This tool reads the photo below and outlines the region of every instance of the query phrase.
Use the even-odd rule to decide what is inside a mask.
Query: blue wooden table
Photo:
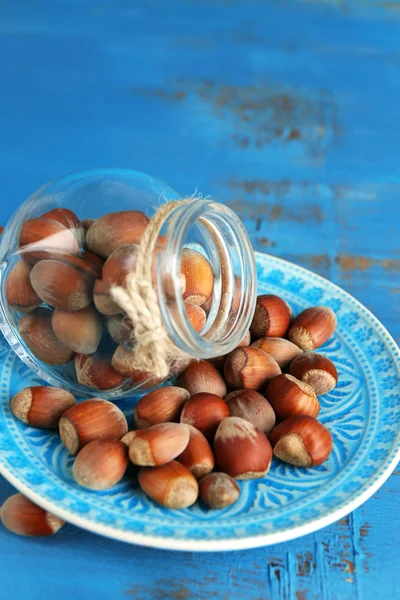
[[[69,171],[102,166],[132,167],[161,177],[185,194],[197,189],[231,205],[243,218],[257,250],[273,253],[314,270],[347,289],[376,314],[399,342],[400,338],[400,98],[400,3],[375,0],[276,1],[250,0],[4,0],[0,2],[0,220],[4,223],[20,202],[44,182]],[[367,502],[349,516],[319,532],[291,542],[252,551],[213,554],[177,553],[135,547],[101,538],[69,526],[52,539],[21,539],[0,528],[0,600],[87,600],[203,599],[298,600],[399,599],[399,548],[400,470]],[[13,490],[0,478],[0,504]]]

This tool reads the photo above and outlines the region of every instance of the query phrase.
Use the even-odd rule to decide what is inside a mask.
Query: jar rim
[[[156,268],[158,283],[160,309],[170,337],[178,348],[197,359],[205,359],[227,354],[239,345],[249,330],[256,302],[257,280],[255,256],[249,236],[242,222],[235,212],[225,205],[209,199],[199,198],[177,207],[167,219],[166,226],[168,232],[166,247]],[[203,234],[204,254],[213,260],[215,270],[213,307],[209,312],[204,330],[198,334],[193,328],[186,312],[180,285],[180,278],[182,253],[194,227]],[[237,305],[236,315],[232,311],[222,320],[219,312],[223,304]],[[166,295],[160,281],[167,276],[173,287],[173,304],[170,294]],[[225,288],[220,284],[225,274],[228,278]],[[236,285],[239,278],[241,285]],[[226,264],[221,264],[224,259]]]

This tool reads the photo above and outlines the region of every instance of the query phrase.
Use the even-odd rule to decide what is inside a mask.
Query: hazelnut
[[[274,337],[283,337],[286,333],[292,320],[292,311],[290,306],[280,297],[273,295],[262,295],[257,297],[257,302],[253,319],[250,330],[254,338],[260,338],[265,336]]]
[[[76,352],[83,354],[90,354],[95,353],[101,341],[102,333],[102,322],[97,312],[90,305],[86,308],[72,312],[57,309],[53,312],[52,319],[52,326],[54,332],[60,341],[67,347]]]
[[[164,380],[152,376],[151,373],[144,371],[134,370],[130,369],[130,378],[133,384],[137,386],[142,390],[149,390],[154,388],[160,385]]]
[[[69,265],[57,260],[42,260],[35,265],[32,270],[30,276],[31,283],[34,290],[42,300],[51,306],[69,311],[75,311],[84,308],[90,304],[93,285],[93,280],[87,277],[79,270],[74,268]]]
[[[104,264],[102,272],[102,279],[111,289],[111,286],[124,286],[127,275],[135,271],[136,267],[137,254],[139,246],[136,244],[128,244],[123,246],[122,246],[113,251]]]
[[[31,267],[23,261],[19,261],[13,268],[6,281],[5,292],[7,301],[10,307],[24,313],[28,313],[31,312],[40,306],[41,300],[33,288],[30,281],[30,275]]]
[[[55,220],[71,231],[80,246],[82,246],[84,242],[84,232],[79,220],[73,211],[65,208],[55,208],[43,214],[41,217]]]
[[[197,333],[201,332],[205,325],[207,317],[206,313],[200,306],[186,302],[184,302],[185,308],[189,320],[193,328]]]
[[[164,465],[151,468],[140,468],[138,479],[141,488],[149,497],[163,506],[173,509],[179,509],[188,507],[195,503],[198,497],[198,484],[195,478],[186,467],[176,461],[172,461]]]
[[[54,333],[51,322],[52,318],[52,312],[46,308],[37,308],[34,312],[24,315],[20,320],[18,324],[19,333],[23,341],[32,353],[41,361],[50,365],[61,365],[70,361],[73,356],[73,352],[61,343]]]
[[[253,389],[258,390],[265,386],[267,382],[281,373],[281,369],[273,358],[261,350],[253,347],[241,347],[236,349],[228,355],[225,361],[224,368],[225,381],[232,389]]]
[[[10,531],[18,535],[35,537],[52,535],[58,531],[65,523],[64,521],[33,503],[27,498],[20,493],[18,493],[11,496],[5,501],[0,510],[0,515],[3,525]]]
[[[290,366],[290,373],[295,377],[310,385],[314,390],[316,395],[322,395],[327,393],[336,387],[338,379],[337,369],[332,361],[324,355],[310,352],[305,352],[293,360]]]
[[[96,220],[91,218],[87,218],[81,221],[80,222],[81,227],[83,228],[86,233],[91,226],[92,226],[95,221]]]
[[[144,371],[140,371],[132,366],[133,364],[133,354],[131,350],[123,346],[118,346],[112,358],[112,365],[115,370],[125,378],[130,378],[133,383],[141,384],[142,389],[149,389],[160,384],[161,380],[154,377],[149,373]]]
[[[323,344],[332,336],[336,328],[337,321],[336,316],[331,308],[324,306],[317,306],[305,310],[295,318],[288,332],[289,339],[303,350],[313,350],[320,347]]]
[[[294,358],[303,352],[300,348],[288,340],[282,338],[272,337],[263,337],[252,344],[252,346],[261,350],[273,357],[281,369],[287,367]]]
[[[221,509],[230,506],[236,502],[240,495],[240,488],[234,479],[225,473],[219,472],[214,472],[204,476],[199,482],[199,495],[201,500],[209,507],[215,509]]]
[[[33,386],[24,389],[17,393],[11,400],[11,409],[14,415],[24,423],[36,428],[47,429],[58,428],[59,421],[63,414],[72,406],[76,404],[75,398],[67,391],[62,389],[44,386]]]
[[[80,227],[80,224],[79,220],[73,211],[63,208],[55,208],[41,215],[41,217],[54,220],[60,223],[68,229],[75,229]]]
[[[113,315],[108,317],[107,321],[107,325],[108,331],[113,341],[119,345],[123,345],[127,342],[131,340],[133,333],[133,324],[131,320],[127,317],[123,315]]]
[[[75,354],[74,364],[78,382],[83,385],[96,390],[106,390],[115,388],[122,384],[125,379],[112,366],[110,361],[107,357],[99,355],[91,355]]]
[[[269,470],[272,458],[272,451],[270,443],[265,435],[253,425],[243,419],[236,417],[228,417],[221,422],[217,430],[214,441],[214,450],[217,467],[225,473],[237,479],[244,480],[260,478],[265,476]]]
[[[225,401],[220,397],[214,394],[206,393],[198,393],[191,397],[185,404],[182,410],[180,419],[181,423],[193,426],[201,431],[207,439],[213,439],[215,433],[221,421],[229,415],[229,408]]]
[[[270,404],[261,394],[254,390],[238,390],[232,392],[226,396],[225,401],[227,402],[230,416],[239,417],[249,422],[266,434],[267,434],[274,428],[276,419],[274,411]]]
[[[68,409],[61,418],[59,424],[60,437],[63,444],[72,455],[76,455],[89,441],[110,438],[120,440],[128,431],[126,419],[122,411],[116,406],[110,402],[98,399],[90,399],[75,405]]]
[[[53,252],[52,256],[46,256],[42,259],[53,259],[70,266],[74,268],[80,272],[91,282],[100,275],[102,268],[98,261],[105,261],[96,256],[96,260],[92,258],[97,255],[89,252],[84,252],[78,255],[63,253],[65,252]]]
[[[96,277],[101,277],[102,273],[103,266],[105,262],[105,260],[94,253],[89,251],[84,251],[82,254],[82,260],[84,261],[88,268],[90,268]]]
[[[218,356],[207,360],[209,361],[216,369],[222,372],[223,372],[224,368],[224,366],[227,355],[222,355],[224,356]],[[245,347],[249,346],[251,341],[251,337],[250,332],[249,330],[245,335],[241,342],[240,342],[236,348]]]
[[[109,290],[109,285],[102,280],[99,279],[94,282],[93,297],[94,303],[98,311],[103,314],[109,316],[116,315],[121,313],[121,308],[114,301],[111,297]]]
[[[34,264],[39,260],[46,258],[51,258],[59,252],[74,254],[79,254],[80,249],[75,237],[66,227],[57,221],[41,217],[28,220],[23,223],[19,235],[19,247],[23,249],[22,256],[24,260],[30,264]]]
[[[153,426],[147,429],[135,431],[129,445],[129,456],[131,461],[138,466],[158,466],[171,461],[181,454],[187,446],[189,439],[189,432],[188,428],[180,424],[174,423],[163,423]]]
[[[184,372],[179,375],[177,381],[178,385],[188,390],[191,396],[203,392],[214,394],[223,398],[227,393],[226,385],[219,371],[208,361],[201,361],[191,363]]]
[[[182,253],[181,262],[181,273],[185,276],[186,287],[182,297],[189,303],[199,305],[204,304],[210,297],[212,293],[214,284],[214,276],[212,268],[207,258],[203,254],[185,247]]]
[[[293,465],[303,467],[309,467],[318,465],[324,462],[328,457],[332,449],[332,437],[329,431],[320,423],[315,419],[309,416],[292,416],[281,423],[270,433],[270,439],[273,449],[274,455],[281,460]]]
[[[133,376],[138,376],[140,381],[140,375],[138,375],[138,370],[132,367],[133,361],[133,353],[130,349],[123,346],[118,346],[113,355],[112,360],[112,365],[115,370],[119,373],[126,378]]]
[[[203,434],[197,429],[189,425],[186,425],[190,433],[189,441],[185,449],[177,458],[179,462],[189,469],[190,472],[198,479],[209,473],[213,470],[215,462],[213,453],[209,443]]]
[[[91,490],[105,490],[111,488],[121,480],[124,475],[128,465],[128,450],[126,445],[122,442],[116,439],[95,439],[90,442],[81,449],[76,458],[72,470],[74,478],[79,485]]]
[[[227,355],[222,355],[224,356],[218,356],[207,360],[216,368],[216,369],[222,372],[223,372],[225,362]],[[245,335],[241,342],[238,344],[237,348],[246,346],[246,347],[250,345],[251,340],[250,331],[248,331]]]
[[[110,213],[101,217],[94,222],[87,232],[86,241],[89,250],[105,258],[111,255],[114,250],[127,244],[139,244],[142,236],[150,220],[143,212],[133,210]]]
[[[320,406],[319,402],[312,387],[306,383],[297,379],[291,375],[286,374],[282,374],[273,379],[268,385],[266,391],[266,396],[273,408],[278,419],[284,419],[296,415],[307,415],[315,417],[319,414]]]
[[[149,393],[140,398],[135,408],[134,416],[135,424],[138,429],[144,429],[160,423],[173,422],[178,422],[183,403],[188,400],[190,396],[188,391],[178,387],[169,386],[160,388]]]

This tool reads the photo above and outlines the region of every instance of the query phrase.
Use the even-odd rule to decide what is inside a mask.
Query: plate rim
[[[344,517],[367,501],[385,482],[391,475],[400,459],[400,445],[383,463],[384,469],[379,477],[371,481],[370,485],[360,494],[339,509],[329,509],[328,514],[310,519],[307,523],[290,527],[281,531],[257,535],[250,535],[240,538],[222,538],[215,540],[184,539],[180,538],[176,539],[127,531],[93,521],[70,510],[57,506],[56,501],[48,500],[22,482],[4,463],[0,463],[0,474],[12,485],[31,500],[43,508],[67,522],[90,532],[123,542],[159,549],[179,551],[197,551],[206,552],[243,550],[267,546],[297,538],[312,533],[329,525]],[[275,262],[295,268],[309,277],[310,273],[315,280],[321,280],[323,284],[337,289],[343,295],[358,305],[374,324],[393,346],[394,357],[400,368],[400,349],[390,333],[374,314],[358,300],[348,292],[328,279],[306,268],[276,256],[260,252],[255,252],[256,257],[260,256],[262,260],[269,257]]]

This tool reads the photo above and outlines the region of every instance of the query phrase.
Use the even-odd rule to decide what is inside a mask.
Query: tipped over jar
[[[72,174],[45,185],[20,206],[6,226],[0,240],[1,263],[0,268],[1,295],[0,326],[12,349],[41,379],[79,394],[116,398],[148,390],[177,375],[193,360],[225,355],[238,346],[248,330],[253,316],[257,291],[255,260],[250,240],[239,217],[226,206],[206,199],[196,198],[185,199],[163,182],[140,172],[116,169],[100,169]]]

